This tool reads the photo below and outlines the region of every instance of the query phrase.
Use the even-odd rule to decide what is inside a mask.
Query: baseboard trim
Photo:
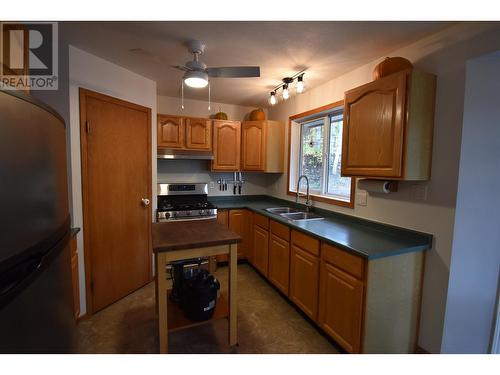
[[[90,316],[88,314],[84,314],[80,316],[76,319],[76,322],[77,324],[81,322],[82,321],[83,321],[87,320]]]

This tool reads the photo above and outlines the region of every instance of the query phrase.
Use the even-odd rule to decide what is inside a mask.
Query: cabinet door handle
[[[149,206],[150,202],[150,200],[146,198],[142,198],[141,201],[141,202],[143,205],[144,206]]]

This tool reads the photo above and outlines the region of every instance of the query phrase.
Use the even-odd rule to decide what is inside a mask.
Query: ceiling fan
[[[186,72],[183,77],[184,82],[188,87],[199,88],[207,87],[209,77],[214,78],[237,78],[260,77],[260,67],[256,66],[217,67],[207,67],[206,64],[199,60],[200,55],[204,53],[205,48],[205,44],[196,40],[192,40],[186,43],[189,52],[193,54],[193,60],[188,62],[183,65],[177,65],[172,67]]]

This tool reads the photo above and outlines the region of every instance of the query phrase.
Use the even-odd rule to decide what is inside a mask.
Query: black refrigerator
[[[64,121],[60,115],[49,107],[29,96],[18,92],[0,90],[0,353],[72,353],[74,346],[75,323],[73,314],[70,255],[68,245],[71,231],[68,204],[67,166],[66,157],[66,131]]]

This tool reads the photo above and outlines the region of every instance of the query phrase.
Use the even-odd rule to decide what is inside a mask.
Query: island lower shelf
[[[181,307],[176,303],[171,301],[170,298],[171,288],[167,292],[167,305],[168,313],[167,317],[168,325],[168,331],[171,332],[180,330],[208,323],[212,321],[229,317],[229,306],[226,297],[221,293],[217,301],[216,307],[213,315],[210,319],[203,321],[192,321],[185,317],[184,313]]]

